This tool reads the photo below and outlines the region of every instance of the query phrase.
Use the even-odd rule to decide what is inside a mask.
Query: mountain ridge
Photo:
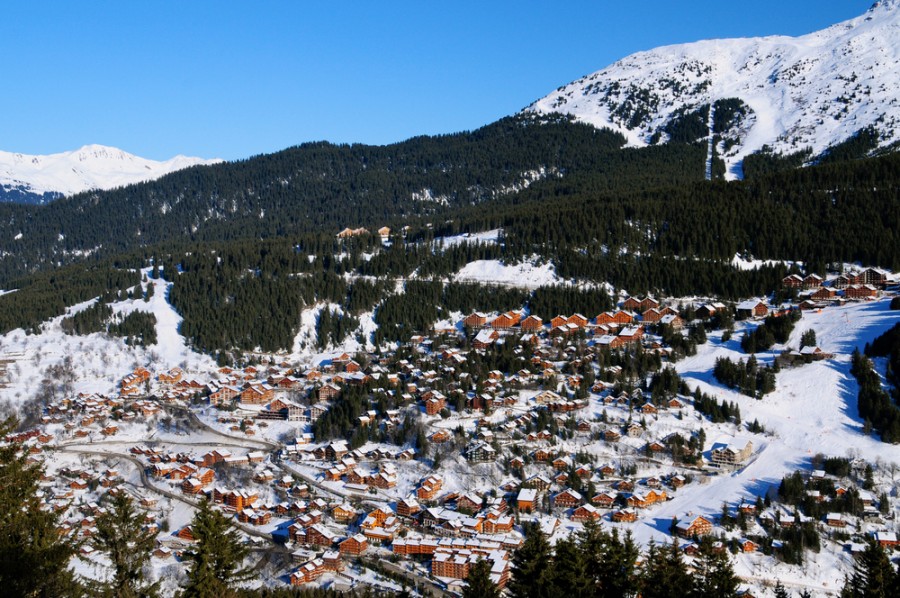
[[[135,183],[156,179],[167,174],[193,166],[220,163],[220,159],[206,159],[179,155],[164,161],[156,161],[134,155],[118,148],[96,144],[89,144],[75,150],[44,155],[33,155],[11,152],[0,151],[0,201],[13,201],[21,203],[45,203],[50,200],[92,190],[107,190]]]
[[[562,87],[524,108],[525,113],[562,113],[594,126],[609,128],[626,136],[629,146],[639,147],[665,142],[683,129],[685,119],[694,121],[691,132],[703,134],[686,140],[695,141],[710,135],[701,125],[714,119],[708,110],[718,102],[729,102],[731,109],[715,131],[715,155],[725,160],[728,179],[741,178],[743,157],[767,148],[781,154],[811,149],[813,157],[871,127],[878,131],[878,147],[890,147],[900,142],[900,106],[893,92],[900,83],[900,3],[896,0],[882,0],[860,16],[800,37],[777,36],[708,40],[665,46],[633,54]]]

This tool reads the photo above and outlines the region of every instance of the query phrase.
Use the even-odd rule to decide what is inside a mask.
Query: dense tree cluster
[[[769,349],[776,343],[786,343],[796,323],[801,317],[801,311],[793,310],[787,314],[778,316],[774,315],[767,316],[763,323],[753,330],[745,333],[741,341],[741,347],[747,353],[755,353]]]
[[[740,410],[737,404],[733,402],[723,401],[720,403],[716,398],[701,392],[699,388],[696,388],[693,395],[694,401],[693,405],[695,409],[709,418],[711,422],[716,423],[728,422],[733,421],[739,424],[741,420]]]
[[[856,378],[859,388],[857,401],[859,416],[863,419],[866,430],[874,429],[880,434],[882,441],[892,443],[900,442],[900,409],[897,404],[883,388],[881,378],[874,368],[870,359],[855,350],[852,356],[851,372]]]
[[[748,396],[759,398],[775,390],[775,370],[769,366],[760,366],[753,354],[746,361],[742,360],[735,362],[726,357],[717,358],[713,371],[714,377],[721,383],[731,388],[738,389]]]
[[[156,317],[152,313],[140,311],[134,311],[124,315],[114,315],[111,307],[102,301],[98,301],[92,305],[72,315],[61,320],[61,328],[66,334],[75,335],[84,335],[97,332],[105,332],[113,336],[121,337],[125,339],[126,344],[146,346],[155,344],[157,340],[156,325]]]
[[[551,546],[536,524],[525,524],[525,543],[513,554],[511,579],[507,590],[515,598],[570,596],[588,597],[640,595],[649,598],[686,597],[736,597],[739,583],[727,552],[714,549],[710,540],[700,542],[700,554],[692,568],[688,567],[676,542],[665,546],[651,545],[643,556],[628,533],[623,539],[616,530],[609,532],[592,523],[587,523],[583,530]],[[636,566],[640,559],[643,567]]]

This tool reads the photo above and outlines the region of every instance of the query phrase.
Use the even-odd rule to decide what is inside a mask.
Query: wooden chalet
[[[712,530],[712,522],[702,516],[697,516],[692,519],[678,522],[675,528],[675,533],[679,536],[685,538],[695,538],[709,534]]]
[[[339,543],[339,551],[342,556],[351,556],[355,557],[364,553],[368,548],[368,541],[365,535],[361,534],[355,534]]]

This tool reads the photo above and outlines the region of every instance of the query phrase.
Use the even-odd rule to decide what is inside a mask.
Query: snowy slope
[[[871,125],[880,132],[881,147],[900,141],[900,103],[895,92],[900,82],[900,0],[881,0],[862,16],[797,38],[784,36],[715,40],[668,46],[633,54],[605,68],[562,87],[524,110],[539,113],[561,112],[598,127],[608,127],[624,134],[633,147],[667,140],[666,125],[682,110],[692,111],[733,97],[741,100],[748,110],[724,124],[722,137],[731,141],[716,148],[726,161],[731,178],[741,176],[741,159],[766,145],[785,153],[810,147],[815,155]]]
[[[195,165],[216,163],[222,160],[207,160],[180,155],[163,162],[154,161],[136,156],[119,149],[100,145],[86,145],[78,150],[41,156],[27,155],[0,151],[0,190],[15,190],[20,192],[41,195],[45,193],[67,195],[93,189],[108,189],[158,178],[166,174]]]

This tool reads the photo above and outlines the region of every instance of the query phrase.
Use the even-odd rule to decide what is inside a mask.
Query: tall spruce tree
[[[68,566],[78,546],[60,535],[57,527],[58,516],[52,509],[44,509],[38,493],[39,483],[43,470],[40,465],[29,462],[27,454],[18,443],[0,444],[0,586],[4,595],[30,597],[82,596],[83,589]],[[15,430],[17,422],[11,417],[0,424],[0,439]]]
[[[462,593],[463,598],[500,598],[500,590],[490,577],[491,567],[491,562],[486,559],[479,559],[470,569],[466,581],[466,585]]]
[[[239,535],[233,528],[229,519],[220,512],[212,508],[205,499],[200,505],[190,525],[196,544],[184,554],[190,565],[188,572],[188,582],[184,589],[183,598],[224,598],[234,595],[233,584],[248,580],[253,572],[240,567],[249,550],[242,542]]]
[[[149,562],[156,539],[156,533],[145,528],[130,496],[122,492],[117,492],[113,498],[109,510],[99,516],[96,522],[97,531],[92,537],[94,547],[107,555],[114,569],[114,577],[109,581],[99,587],[101,595],[116,598],[152,598],[159,595],[159,582],[149,582],[145,577],[143,570],[145,565]]]
[[[700,543],[700,554],[695,566],[693,587],[695,596],[706,598],[732,598],[736,596],[739,583],[738,579],[734,572],[728,553],[722,546],[714,546],[711,540],[705,539]]]
[[[900,598],[900,572],[893,566],[884,549],[876,542],[870,542],[862,553],[858,556],[853,572],[842,589],[840,598]]]
[[[529,523],[524,526],[525,539],[521,547],[515,551],[512,558],[511,579],[508,586],[510,594],[516,598],[549,598],[555,595],[553,584],[554,580],[553,572],[552,551],[548,540],[536,523]]]
[[[602,529],[600,525],[592,521],[588,521],[577,535],[578,544],[587,573],[591,581],[591,587],[588,595],[620,598],[629,598],[636,595],[638,590],[635,565],[641,553],[628,532],[622,540],[615,529],[610,533]]]
[[[662,547],[651,544],[646,557],[646,562],[640,580],[640,594],[642,598],[680,598],[691,595],[693,585],[691,575],[688,573],[679,548],[675,541],[670,544]]]
[[[579,547],[574,538],[571,537],[558,541],[555,547],[554,562],[554,584],[557,596],[582,596],[587,597],[593,595],[593,587],[590,570],[593,563],[587,560],[584,553]]]

